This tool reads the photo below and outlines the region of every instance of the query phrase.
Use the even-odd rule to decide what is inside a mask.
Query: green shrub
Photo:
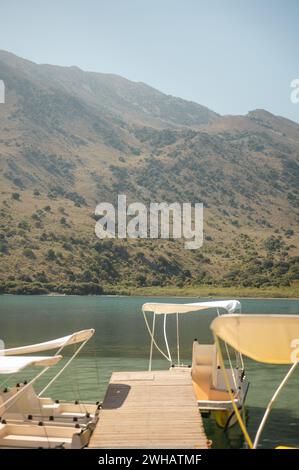
[[[21,220],[18,225],[18,229],[19,227],[20,229],[30,231],[30,227],[31,228],[29,223],[25,220]]]
[[[1,239],[3,240],[0,240],[0,253],[7,254],[8,254],[9,250],[8,249],[8,244],[6,240],[5,239]]]
[[[49,249],[46,254],[45,256],[47,260],[52,261],[56,259],[56,254],[54,250],[53,249]]]
[[[26,247],[23,251],[23,255],[27,257],[27,258],[32,260],[36,259],[36,255],[35,254],[31,249],[27,248]]]

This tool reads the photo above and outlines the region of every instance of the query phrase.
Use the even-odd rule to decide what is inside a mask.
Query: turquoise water
[[[102,400],[112,371],[135,370],[146,370],[148,365],[149,339],[141,312],[142,303],[150,301],[173,302],[187,302],[182,298],[161,298],[90,296],[49,297],[45,296],[15,296],[1,295],[0,300],[0,336],[5,342],[6,347],[18,346],[60,337],[75,331],[87,328],[95,328],[96,333],[83,350],[81,355],[47,392],[50,397],[72,400],[78,397],[83,400]],[[273,447],[280,443],[299,446],[299,371],[293,377],[278,401],[265,430],[261,442],[261,447]],[[254,435],[266,404],[285,372],[287,368],[258,364],[246,360],[246,370],[250,385],[247,401],[247,421],[250,434]],[[181,321],[181,356],[186,364],[190,364],[192,343],[195,336],[200,342],[212,342],[209,326],[216,312],[186,314]],[[299,314],[299,300],[261,300],[247,299],[242,301],[242,312],[247,313],[274,313]],[[237,425],[226,434],[215,425],[211,417],[204,420],[208,436],[218,448],[238,448],[243,446],[242,436]],[[28,379],[34,375],[32,370],[26,370],[16,376],[10,383]],[[156,353],[153,367],[161,369],[168,367],[168,363]],[[174,339],[175,329],[174,318],[169,320],[169,340]],[[47,376],[41,379],[36,388],[41,389],[47,380]],[[3,381],[6,377],[2,376],[0,382],[4,386]],[[187,298],[190,302],[199,300]],[[71,346],[69,353],[73,351]]]

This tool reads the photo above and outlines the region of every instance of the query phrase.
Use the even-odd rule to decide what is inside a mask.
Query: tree
[[[24,256],[25,256],[30,259],[36,259],[36,256],[32,250],[28,248],[25,248],[23,251]]]
[[[49,249],[46,254],[46,259],[50,261],[52,261],[56,259],[56,254],[54,250],[53,249]]]

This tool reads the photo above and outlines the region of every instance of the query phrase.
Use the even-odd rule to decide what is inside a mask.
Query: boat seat
[[[193,343],[192,358],[192,375],[198,375],[199,371],[198,367],[209,367],[211,381],[210,385],[211,387],[216,385],[216,373],[218,364],[217,363],[217,351],[215,343],[210,345],[204,344],[199,344],[196,339]],[[207,373],[207,368],[205,372]]]
[[[18,397],[13,404],[8,405],[8,413],[19,413],[23,415],[43,416],[45,417],[52,415],[58,418],[59,416],[66,417],[75,417],[82,418],[86,417],[86,413],[89,413],[89,418],[92,419],[97,413],[97,404],[92,404],[78,403],[78,404],[63,402],[57,403],[49,398],[39,397],[36,394],[34,388],[31,386],[24,391],[22,391],[22,387],[14,387],[5,393],[0,391],[0,405],[14,395],[18,394]]]
[[[229,393],[224,389],[217,389],[217,382],[219,382],[219,373],[221,373],[218,368],[217,359],[217,352],[215,344],[209,345],[201,345],[195,340],[193,344],[192,361],[192,379],[195,392],[198,401],[229,401],[230,399]]]
[[[68,448],[82,448],[87,444],[90,437],[90,430],[87,429],[80,433],[77,433],[77,430],[73,428],[60,426],[40,426],[33,424],[4,424],[0,423],[0,447],[31,448],[36,448],[40,447],[47,448],[54,448],[63,444],[63,447]]]
[[[230,400],[229,392],[215,389],[212,384],[212,370],[211,366],[196,366],[192,373],[192,377],[194,389],[196,394],[197,400],[204,401],[210,400],[215,401],[223,401]]]
[[[214,344],[209,345],[205,344],[199,344],[196,339],[193,343],[192,360],[192,365],[208,365],[212,366],[214,361],[215,361],[216,351],[216,345]]]

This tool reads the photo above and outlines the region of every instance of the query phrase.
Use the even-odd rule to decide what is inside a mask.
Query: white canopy
[[[30,354],[38,352],[50,350],[57,349],[78,343],[86,341],[91,338],[94,333],[95,329],[86,329],[88,330],[83,330],[64,337],[41,343],[25,346],[13,348],[8,349],[0,350],[0,355],[5,356],[17,355]]]
[[[34,366],[46,367],[54,365],[62,359],[62,356],[58,355],[59,356],[23,356],[0,356],[0,374],[13,374],[18,372],[22,370],[27,367]]]
[[[212,301],[192,303],[178,304],[180,303],[145,303],[142,308],[143,312],[152,312],[156,314],[165,314],[184,313],[188,313],[193,311],[197,311],[209,309],[220,308],[225,309],[229,313],[233,313],[237,311],[241,311],[241,305],[239,301],[235,300],[223,300],[221,301]]]
[[[211,327],[212,331],[220,338],[236,350],[256,361],[271,364],[290,364],[299,360],[298,347],[299,349],[299,315],[273,315],[269,314],[261,315],[224,315],[213,320]]]

